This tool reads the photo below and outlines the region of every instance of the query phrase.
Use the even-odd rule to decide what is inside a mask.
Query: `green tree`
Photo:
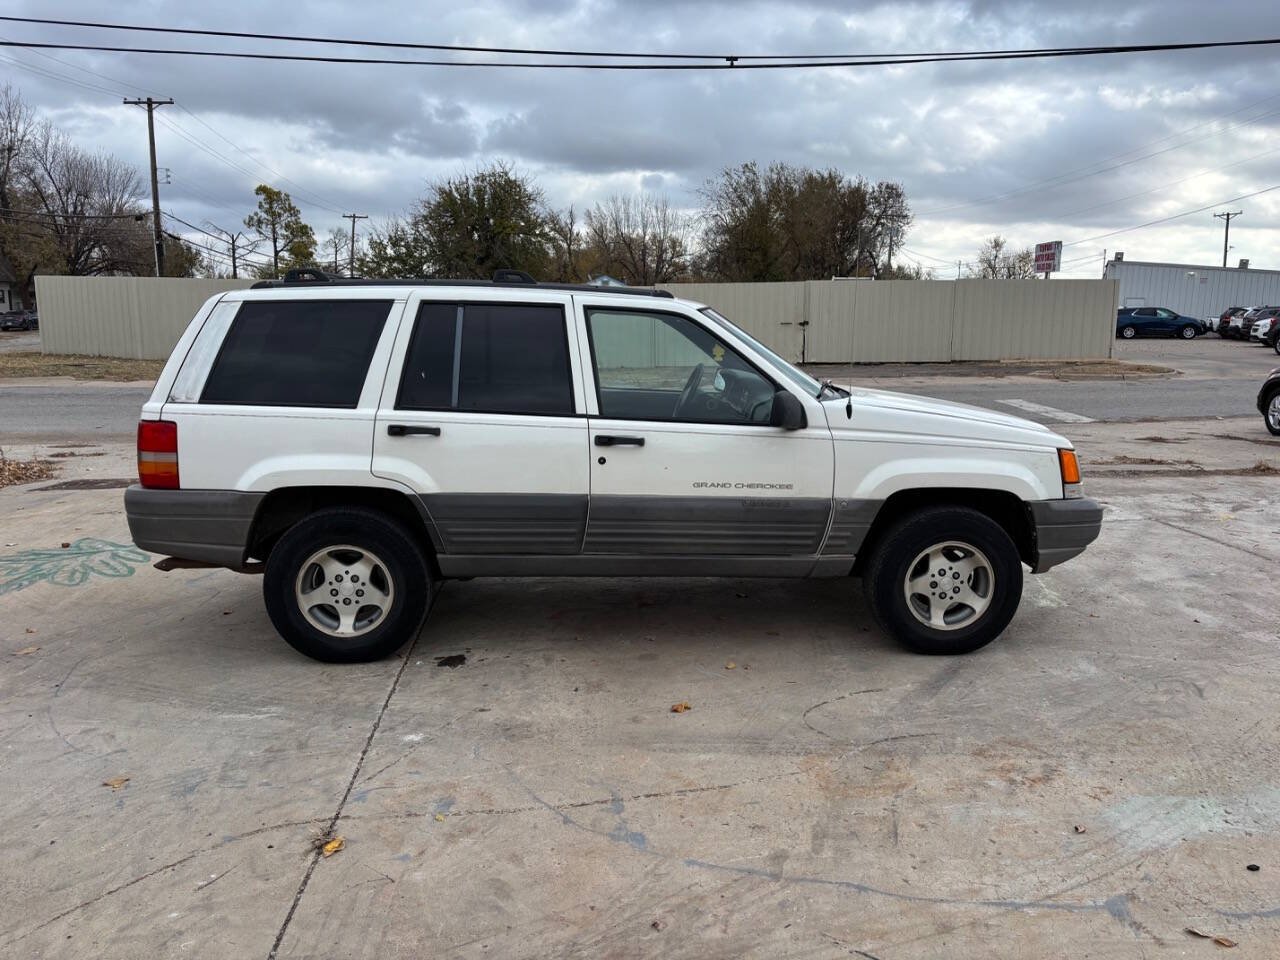
[[[286,267],[309,265],[314,262],[316,241],[312,228],[302,220],[300,212],[288,193],[260,183],[253,191],[258,198],[257,209],[244,220],[245,226],[255,232],[270,248],[273,276],[280,276],[282,257]]]
[[[836,169],[820,170],[775,163],[765,168],[751,162],[724,169],[699,191],[704,203],[701,272],[713,279],[732,281],[807,280],[844,276],[879,276],[891,263],[892,249],[900,245],[912,217],[902,187],[887,181],[873,185],[861,177],[851,178]]]
[[[416,212],[407,218],[393,217],[380,224],[375,224],[369,232],[364,250],[357,257],[357,271],[361,276],[373,278],[421,278],[433,275],[426,236],[419,228]]]
[[[434,184],[429,196],[420,202],[410,217],[409,227],[420,236],[427,275],[461,279],[488,279],[497,268],[523,269],[536,277],[544,274],[551,262],[549,225],[541,191],[530,179],[502,161]]]

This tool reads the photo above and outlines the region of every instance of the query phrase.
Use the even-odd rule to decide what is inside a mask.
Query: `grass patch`
[[[0,352],[0,378],[49,377],[70,377],[83,380],[137,381],[155,381],[162,369],[165,361],[76,355],[57,355],[34,352]]]

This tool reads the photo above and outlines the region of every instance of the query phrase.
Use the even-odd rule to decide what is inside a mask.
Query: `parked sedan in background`
[[[1231,318],[1223,335],[1228,338],[1239,339],[1247,339],[1249,331],[1260,313],[1267,308],[1263,306],[1255,306],[1239,316]]]
[[[26,311],[15,311],[0,315],[0,331],[15,331],[32,330],[38,328],[38,321],[34,312]]]
[[[1206,325],[1198,318],[1180,315],[1174,311],[1164,307],[1131,307],[1118,310],[1116,332],[1118,337],[1129,339],[1139,336],[1176,336],[1189,340],[1208,331]]]
[[[1271,371],[1260,389],[1257,400],[1257,407],[1262,414],[1268,430],[1274,435],[1280,436],[1280,367]]]

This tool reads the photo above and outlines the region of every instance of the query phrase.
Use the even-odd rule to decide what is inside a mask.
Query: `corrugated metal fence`
[[[665,287],[677,295],[707,303],[788,359],[822,363],[1084,358],[1108,358],[1114,343],[1117,284],[1115,280],[1052,280],[868,281],[678,284]],[[165,358],[204,299],[218,292],[248,287],[250,280],[37,277],[43,351],[48,352],[144,358]]]
[[[36,276],[36,288],[43,353],[78,354],[135,358],[166,358],[205,299],[223,291],[247,288],[254,281],[173,278]]]
[[[865,362],[941,362],[961,360],[1104,358],[1111,356],[1115,336],[1116,282],[1109,280],[1036,280],[884,281],[850,280],[749,284],[674,284],[665,286],[676,295],[707,303],[789,360],[828,363]]]

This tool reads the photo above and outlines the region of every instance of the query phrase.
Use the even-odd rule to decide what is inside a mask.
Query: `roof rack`
[[[513,288],[533,286],[545,290],[560,290],[617,295],[636,295],[671,299],[675,296],[669,291],[654,288],[611,285],[552,283],[540,283],[524,271],[505,269],[496,271],[491,280],[456,280],[417,278],[393,279],[375,279],[330,275],[317,268],[296,268],[287,270],[283,279],[256,281],[249,289],[261,289],[316,285],[343,286],[439,286]]]

